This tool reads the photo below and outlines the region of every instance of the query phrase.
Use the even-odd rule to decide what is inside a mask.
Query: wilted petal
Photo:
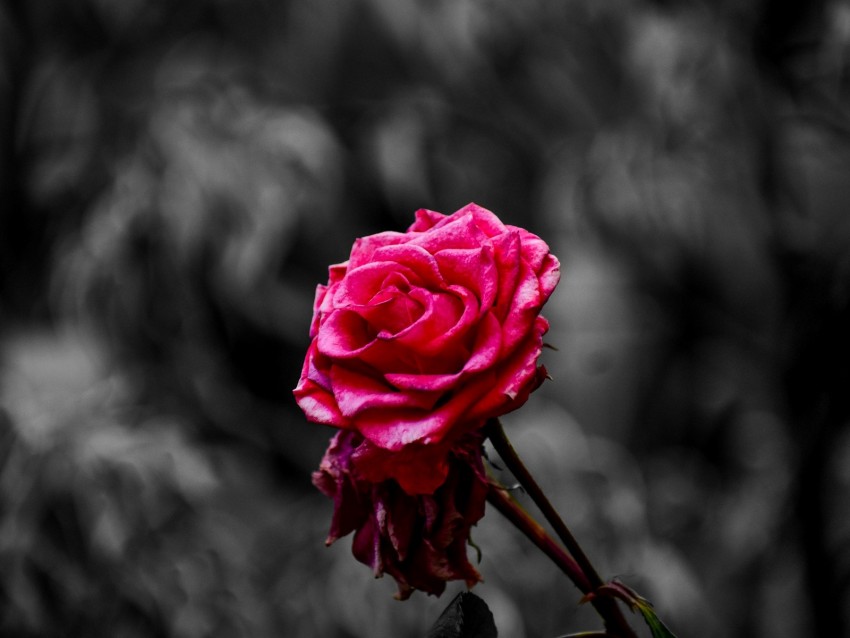
[[[431,494],[444,483],[448,472],[448,458],[450,447],[444,444],[415,444],[407,447],[399,452],[393,452],[375,445],[367,440],[352,458],[353,465],[366,480],[377,483],[392,479],[396,480],[405,492],[410,495]]]
[[[488,486],[482,463],[482,435],[469,435],[440,450],[445,467],[444,480],[429,493],[409,493],[393,479],[372,480],[358,470],[359,461],[370,468],[383,451],[373,449],[355,433],[340,433],[333,439],[320,468],[314,475],[314,483],[328,496],[334,499],[334,517],[329,542],[337,540],[342,534],[355,531],[351,549],[357,559],[371,568],[376,577],[388,573],[398,582],[398,598],[405,599],[416,589],[435,595],[443,593],[447,581],[461,579],[471,586],[482,579],[469,561],[467,547],[471,528],[483,515]],[[424,450],[424,454],[432,454],[434,450]]]
[[[365,494],[358,490],[358,484],[351,473],[351,457],[362,438],[356,432],[343,431],[336,434],[323,458],[319,468],[312,476],[313,483],[324,495],[334,499],[334,511],[330,531],[325,543],[329,544],[362,526],[370,512],[370,505]]]

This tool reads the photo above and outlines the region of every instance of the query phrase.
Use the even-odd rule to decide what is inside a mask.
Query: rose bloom
[[[408,495],[431,494],[448,479],[451,449],[465,434],[480,430],[487,420],[519,408],[546,377],[545,369],[537,364],[548,322],[538,314],[559,281],[559,263],[543,240],[524,229],[504,224],[491,212],[472,203],[448,216],[422,208],[406,233],[385,232],[357,239],[347,262],[329,267],[329,284],[317,286],[309,349],[294,396],[309,420],[360,433],[364,440],[354,463],[362,478],[377,484],[393,478]]]
[[[313,479],[314,484],[327,496],[334,499],[334,512],[327,545],[355,530],[352,552],[359,561],[371,567],[377,578],[387,572],[397,580],[399,590],[396,597],[404,601],[416,589],[440,596],[449,580],[465,580],[470,587],[482,579],[467,557],[467,544],[471,526],[483,517],[488,485],[481,458],[481,435],[468,435],[449,453],[447,479],[432,495],[408,495],[393,479],[377,483],[365,480],[356,469],[354,460],[367,443],[359,433],[348,430],[339,432],[333,439]]]

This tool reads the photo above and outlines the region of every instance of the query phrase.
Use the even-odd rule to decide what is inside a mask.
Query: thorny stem
[[[523,463],[508,439],[499,420],[491,419],[486,428],[487,435],[501,459],[543,514],[565,546],[569,554],[555,544],[542,527],[535,521],[500,487],[491,484],[487,499],[560,567],[582,593],[589,594],[605,584],[579,544]],[[637,638],[614,600],[603,596],[595,596],[591,602],[603,618],[607,632],[622,638]]]
[[[522,486],[531,499],[539,508],[545,517],[585,575],[592,589],[596,589],[604,584],[602,580],[578,543],[540,487],[527,469],[508,439],[501,424],[497,419],[492,419],[486,431],[492,444],[505,464]]]
[[[575,561],[552,539],[541,525],[535,521],[507,491],[504,487],[491,483],[487,498],[488,502],[495,507],[561,569],[576,585],[584,593],[588,593],[592,590],[585,576]]]

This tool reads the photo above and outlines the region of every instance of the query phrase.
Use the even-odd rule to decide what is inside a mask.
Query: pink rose
[[[356,240],[347,263],[331,266],[328,286],[318,285],[311,331],[312,341],[294,395],[309,420],[359,432],[366,440],[354,461],[361,473],[374,483],[394,478],[408,494],[431,494],[447,479],[449,452],[457,439],[482,427],[486,420],[519,408],[547,374],[537,362],[549,323],[538,314],[559,281],[559,263],[543,240],[524,229],[504,224],[491,212],[471,203],[449,216],[422,209],[406,233],[384,232]]]
[[[373,483],[364,479],[357,470],[353,459],[366,443],[361,435],[353,431],[341,431],[334,437],[313,479],[314,484],[327,496],[334,499],[334,512],[327,545],[354,531],[353,553],[359,561],[371,567],[376,577],[387,573],[394,577],[399,587],[398,598],[404,600],[416,589],[435,595],[443,593],[447,580],[464,580],[470,587],[482,579],[467,558],[467,549],[470,530],[484,515],[488,484],[481,457],[482,436],[473,434],[460,441],[448,457],[447,480],[431,495],[409,495],[393,480]]]

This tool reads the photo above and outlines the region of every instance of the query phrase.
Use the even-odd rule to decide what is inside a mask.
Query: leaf
[[[481,598],[469,592],[462,592],[457,595],[443,612],[429,631],[426,638],[497,638],[498,634],[491,611],[485,602]]]
[[[624,584],[615,580],[586,595],[581,602],[592,600],[596,595],[605,595],[620,599],[626,603],[634,613],[635,609],[640,612],[651,631],[652,638],[676,638],[675,634],[658,618],[651,603]]]

